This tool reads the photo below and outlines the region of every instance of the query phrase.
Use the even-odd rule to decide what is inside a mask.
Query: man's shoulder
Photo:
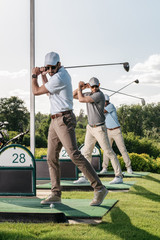
[[[104,96],[103,92],[99,91],[96,92],[91,95],[104,98]]]
[[[103,92],[99,91],[94,93],[93,93],[91,97],[94,99],[98,100],[102,100],[105,101],[105,98]]]
[[[65,68],[63,67],[61,67],[58,72],[51,77],[50,80],[54,81],[54,84],[56,82],[60,83],[64,81],[65,80],[70,80],[71,78],[69,74]]]
[[[107,110],[116,110],[115,106],[111,103],[110,103],[104,108]]]

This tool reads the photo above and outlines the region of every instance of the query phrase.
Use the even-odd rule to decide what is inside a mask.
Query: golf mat
[[[133,172],[133,174],[128,173],[126,172],[122,172],[124,178],[125,177],[131,178],[129,177],[133,178],[131,177],[136,178],[140,178],[146,176],[150,174],[150,172]],[[97,172],[97,175],[100,177],[114,177],[115,176],[114,171],[109,171],[106,173],[101,174],[100,172]],[[80,173],[79,176],[82,176],[82,173]]]
[[[140,178],[144,176],[146,176],[150,174],[150,172],[133,172],[133,174],[130,174],[126,172],[122,172],[123,176],[126,177],[136,178]],[[115,176],[114,171],[108,171],[108,172],[104,174],[100,174],[100,172],[97,172],[98,176],[101,177],[114,177]]]
[[[0,221],[8,221],[39,222],[47,222],[51,221],[56,222],[65,222],[69,219],[90,218],[102,219],[102,218],[107,212],[111,210],[114,205],[119,201],[117,200],[109,199],[105,199],[100,206],[90,206],[91,199],[62,199],[62,203],[55,204],[51,209],[49,205],[41,205],[40,203],[42,199],[36,198],[28,198],[20,197],[18,198],[0,198]]]
[[[62,191],[71,191],[76,190],[89,191],[93,191],[93,189],[90,184],[91,183],[75,184],[74,185],[73,181],[67,181],[63,180],[62,179],[61,184]],[[110,183],[106,181],[102,181],[102,184],[109,190],[129,190],[131,186],[135,184],[135,182],[133,181],[124,182],[121,184],[108,184]],[[51,183],[47,183],[45,184],[41,184],[36,186],[37,189],[51,189]]]

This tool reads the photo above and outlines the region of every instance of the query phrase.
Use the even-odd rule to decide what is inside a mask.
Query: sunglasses
[[[99,86],[98,85],[95,85],[91,86],[91,88],[99,88]]]
[[[45,66],[45,71],[49,70],[51,67],[51,70],[55,70],[57,66],[47,66],[46,68]]]

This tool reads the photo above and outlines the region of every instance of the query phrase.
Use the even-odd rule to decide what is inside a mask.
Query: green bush
[[[134,171],[142,171],[147,172],[160,173],[160,158],[155,159],[151,157],[147,154],[145,154],[129,153],[129,155],[131,162],[133,170]],[[36,159],[40,159],[42,155],[47,155],[47,148],[36,148],[35,151],[35,157]],[[119,155],[117,156],[121,166],[123,172],[124,171],[126,170],[124,161],[123,160],[122,156]],[[113,169],[110,161],[109,163],[108,170],[111,171],[113,171]],[[101,158],[103,161],[103,152],[101,149]]]
[[[47,140],[45,136],[43,135],[36,134],[35,137],[35,142],[36,148],[43,148],[47,147]],[[22,144],[26,146],[30,146],[30,135],[25,135],[23,139],[23,140]]]
[[[128,153],[128,154],[130,158],[133,171],[151,172],[156,173],[160,173],[160,159],[159,157],[155,159],[154,158],[149,156],[149,155],[144,153],[140,154],[134,153]],[[120,163],[122,171],[126,171],[126,169],[124,161],[122,157],[123,156],[117,155],[117,157]],[[111,161],[109,161],[108,169],[109,171],[113,171],[113,168],[111,164]],[[101,160],[103,161],[103,152],[101,149],[102,156]]]
[[[86,129],[81,129],[77,128],[75,129],[77,142],[78,147],[79,147],[83,144],[84,144],[85,137]]]
[[[125,144],[126,148],[129,153],[136,153],[140,154],[145,153],[152,157],[156,158],[160,156],[160,149],[150,140],[146,138],[142,138],[142,140],[139,136],[135,136],[134,133],[130,132],[127,134],[123,134]],[[120,154],[120,153],[115,143],[115,141],[113,145],[113,150],[114,150],[116,154]]]
[[[160,158],[155,159],[151,157],[147,154],[141,154],[133,153],[129,153],[129,155],[131,162],[133,171],[140,171],[149,172],[160,173]],[[121,165],[122,171],[126,170],[124,162],[122,156],[119,156],[118,154],[118,158]]]
[[[37,159],[41,159],[42,154],[43,155],[47,155],[47,148],[36,148],[35,151],[35,158]]]
[[[47,147],[47,140],[45,136],[43,135],[39,135],[38,133],[35,137],[35,142],[36,148],[42,148]]]

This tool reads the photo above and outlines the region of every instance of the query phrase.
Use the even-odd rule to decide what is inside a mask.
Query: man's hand
[[[48,69],[47,71],[45,67],[41,67],[40,70],[40,71],[42,75],[43,76],[47,74],[48,73]]]
[[[39,67],[36,67],[32,69],[32,74],[36,74],[37,76],[41,74],[41,72]]]
[[[87,88],[89,88],[89,84],[82,81],[80,81],[78,87],[79,90],[83,90]]]

